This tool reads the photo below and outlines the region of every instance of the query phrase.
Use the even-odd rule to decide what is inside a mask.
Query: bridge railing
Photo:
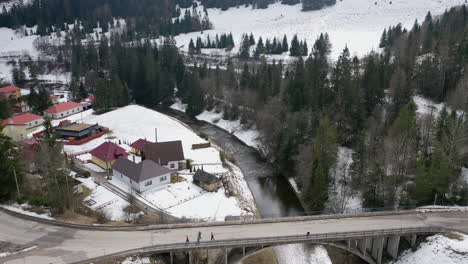
[[[137,254],[152,253],[162,253],[174,251],[185,251],[205,249],[226,248],[261,246],[271,246],[284,244],[305,243],[315,243],[353,239],[358,239],[378,237],[393,235],[426,234],[433,234],[448,231],[444,228],[436,227],[419,227],[417,228],[380,229],[345,232],[337,232],[315,233],[284,236],[277,236],[259,237],[236,239],[212,240],[196,242],[187,242],[162,244],[127,250],[100,256],[85,260],[72,263],[73,264],[89,263],[95,261],[112,257],[120,257]]]

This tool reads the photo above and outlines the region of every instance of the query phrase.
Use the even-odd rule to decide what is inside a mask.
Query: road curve
[[[430,227],[452,229],[468,233],[468,212],[408,213],[410,214],[350,217],[345,218],[323,219],[311,218],[306,220],[298,221],[271,223],[250,223],[242,225],[223,225],[139,231],[107,231],[89,230],[58,226],[21,219],[0,211],[0,240],[20,245],[37,246],[28,251],[0,258],[0,263],[13,264],[50,264],[72,263],[128,250],[152,246],[161,246],[169,244],[184,243],[187,234],[194,241],[199,231],[202,232],[202,240],[207,247],[225,243],[229,240],[248,240],[258,238],[283,238],[303,235],[308,231],[313,235],[325,234],[334,232],[339,233],[381,230],[391,230],[403,228],[425,228]],[[214,232],[216,240],[208,242],[210,232]]]

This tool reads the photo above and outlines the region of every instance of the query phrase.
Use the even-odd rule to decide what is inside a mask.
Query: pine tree
[[[335,127],[331,125],[328,117],[324,117],[320,121],[316,136],[315,137],[312,154],[312,161],[310,183],[309,182],[305,194],[304,192],[305,198],[311,210],[323,210],[328,199],[329,173],[330,169],[335,162],[337,149],[337,132]]]
[[[3,201],[8,200],[14,197],[17,193],[17,189],[16,180],[17,180],[19,185],[21,185],[24,179],[23,175],[23,171],[18,161],[19,159],[17,149],[13,143],[10,138],[4,135],[0,132],[0,193],[0,200]]]
[[[284,35],[282,42],[282,52],[287,52],[289,49],[288,41],[286,35]]]
[[[189,54],[195,54],[196,52],[196,48],[194,44],[193,39],[190,39],[189,45],[188,48]]]
[[[255,45],[255,39],[252,33],[251,33],[249,37],[249,44],[252,45],[250,46]]]
[[[187,99],[187,103],[186,114],[190,116],[194,117],[198,115],[203,111],[205,104],[205,96],[202,89],[200,85],[200,82],[197,75],[195,74],[191,74],[191,88]]]
[[[246,36],[248,35],[244,35],[243,38],[242,43],[239,50],[239,58],[244,59],[248,59],[250,56],[250,42],[248,37]]]
[[[382,48],[386,47],[387,45],[387,32],[385,28],[381,37],[379,47]]]
[[[300,51],[301,49],[300,44],[298,40],[297,35],[294,35],[294,36],[291,43],[290,52],[290,56],[300,56],[301,52]]]

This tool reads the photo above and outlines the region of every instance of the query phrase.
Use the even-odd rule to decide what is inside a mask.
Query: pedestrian
[[[310,232],[307,232],[306,236],[307,235],[308,238],[310,236]]]
[[[201,232],[198,232],[197,243],[198,245],[200,243],[201,237]]]
[[[189,242],[189,237],[190,236],[186,235],[186,244],[190,243]]]
[[[211,240],[215,240],[214,237],[214,233],[212,231],[211,233]]]

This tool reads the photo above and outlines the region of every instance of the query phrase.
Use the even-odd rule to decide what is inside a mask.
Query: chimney
[[[155,128],[155,143],[159,142],[158,141],[157,128]]]

